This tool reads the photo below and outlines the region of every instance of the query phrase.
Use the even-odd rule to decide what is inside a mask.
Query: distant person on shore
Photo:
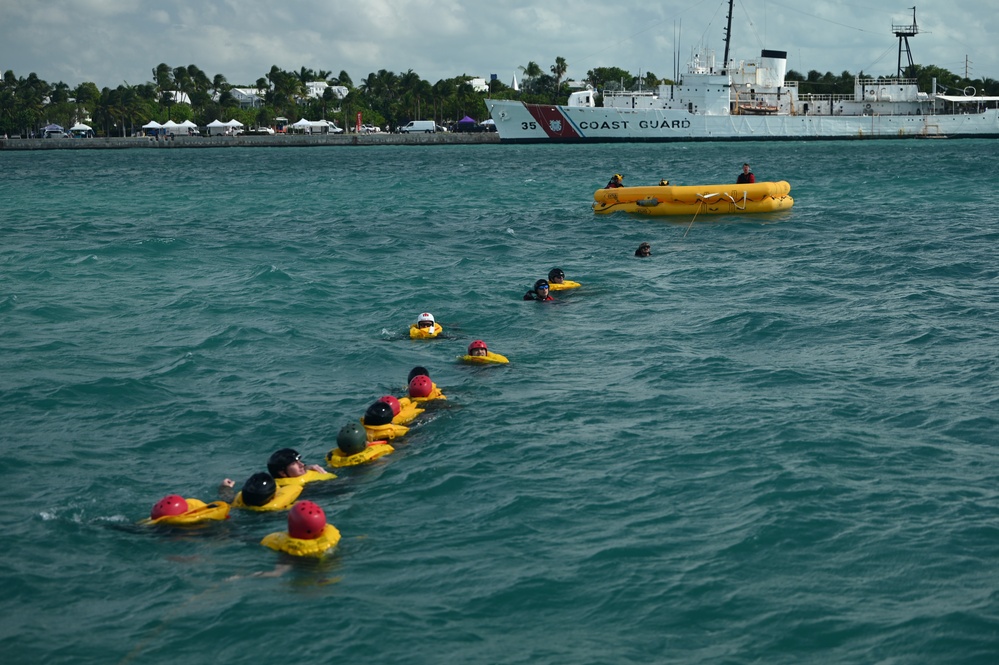
[[[606,186],[607,189],[624,187],[622,180],[623,180],[623,176],[619,174],[614,174]]]
[[[539,278],[535,283],[533,288],[525,293],[522,300],[529,301],[536,301],[541,302],[554,300],[552,296],[549,293],[550,286],[548,281]]]
[[[634,255],[637,257],[651,257],[651,245],[647,242],[642,242],[636,250]]]
[[[659,186],[669,186],[670,182],[666,179],[661,179],[659,183]]]
[[[750,165],[748,163],[744,163],[742,167],[742,173],[738,176],[736,184],[750,184],[756,182],[754,173],[753,175]]]

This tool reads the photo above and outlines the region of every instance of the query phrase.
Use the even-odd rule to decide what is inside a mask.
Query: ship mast
[[[724,75],[728,73],[728,68],[730,45],[730,41],[732,25],[732,17],[734,0],[729,0],[729,4],[727,20],[727,27],[725,33],[725,45],[723,62],[722,66]]]
[[[909,45],[908,37],[914,37],[918,32],[918,28],[916,20],[916,7],[913,7],[913,19],[911,25],[897,25],[893,24],[892,28],[895,35],[899,40],[898,63],[898,77],[901,78],[905,75],[902,68],[902,58],[903,52],[907,55],[908,67],[906,72],[910,77],[915,75],[914,70],[915,68]]]

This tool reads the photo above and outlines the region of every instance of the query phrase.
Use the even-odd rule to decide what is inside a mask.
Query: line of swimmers
[[[284,448],[273,453],[267,463],[267,471],[252,474],[237,493],[232,479],[225,478],[218,489],[222,500],[209,503],[175,494],[165,496],[153,506],[149,518],[141,521],[143,525],[187,526],[228,519],[232,507],[261,513],[289,510],[286,531],[271,532],[260,542],[263,546],[295,556],[321,556],[336,547],[341,537],[339,530],[327,522],[325,512],[319,504],[306,500],[298,500],[307,484],[336,479],[336,475],[315,464],[306,464],[296,449]],[[417,366],[409,372],[407,396],[385,395],[369,406],[360,420],[343,425],[337,436],[337,446],[327,453],[325,460],[330,469],[366,464],[395,451],[389,441],[405,436],[410,430],[409,426],[433,402],[446,401],[447,397],[432,380],[426,367]]]

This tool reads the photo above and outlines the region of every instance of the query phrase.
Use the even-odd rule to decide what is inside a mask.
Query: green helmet
[[[339,432],[337,436],[337,446],[345,455],[352,455],[361,452],[365,449],[367,441],[366,433],[363,427],[356,423],[351,422],[344,426]]]

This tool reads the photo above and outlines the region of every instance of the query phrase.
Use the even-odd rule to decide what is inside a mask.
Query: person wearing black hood
[[[535,283],[533,288],[525,293],[523,300],[527,301],[531,301],[531,300],[540,302],[553,300],[553,297],[549,293],[549,284],[547,280],[543,279],[539,279]]]

